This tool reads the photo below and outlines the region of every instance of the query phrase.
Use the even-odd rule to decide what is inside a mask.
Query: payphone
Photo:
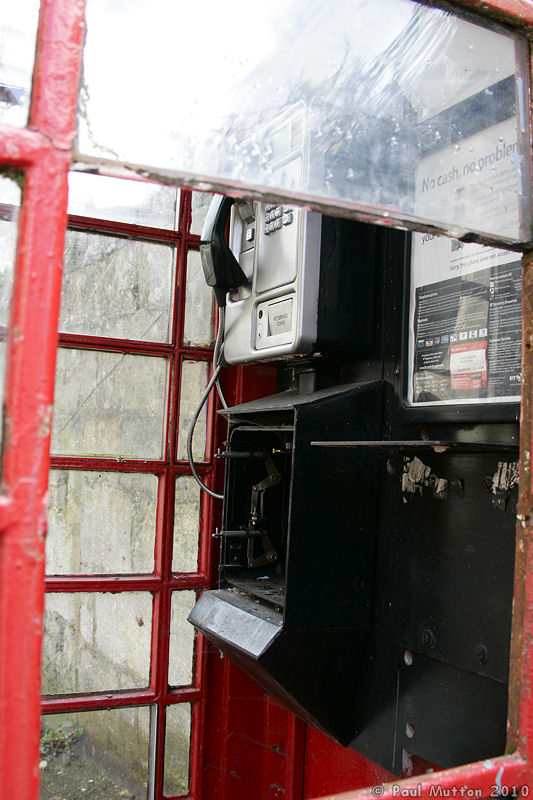
[[[214,289],[218,305],[224,308],[223,323],[224,361],[231,364],[327,357],[335,359],[364,350],[371,335],[367,323],[374,312],[370,301],[374,277],[362,280],[361,270],[371,257],[376,241],[370,227],[306,211],[293,206],[237,201],[215,195],[202,232],[201,254],[206,280]],[[222,243],[229,219],[229,244]]]
[[[203,592],[190,616],[191,622],[292,711],[345,745],[349,745],[398,775],[417,769],[416,763],[447,767],[504,753],[505,743],[514,552],[514,510],[516,502],[520,360],[520,264],[515,254],[441,238],[322,217],[312,267],[300,261],[318,283],[317,300],[305,310],[318,324],[310,345],[257,347],[258,311],[286,301],[286,286],[272,287],[281,292],[263,297],[257,271],[258,252],[246,246],[255,239],[246,229],[269,210],[251,204],[232,215],[243,223],[231,242],[249,280],[229,293],[226,338],[246,329],[229,348],[229,361],[278,360],[278,393],[222,412],[228,420],[223,518],[219,589]],[[337,325],[321,347],[322,317],[329,307]],[[301,380],[312,371],[313,382]]]

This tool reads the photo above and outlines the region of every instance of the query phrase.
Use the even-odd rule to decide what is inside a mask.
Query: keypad
[[[284,209],[283,206],[277,206],[274,204],[266,204],[264,207],[264,232],[266,236],[280,229],[284,226],[292,224],[294,217],[294,212],[290,209]]]

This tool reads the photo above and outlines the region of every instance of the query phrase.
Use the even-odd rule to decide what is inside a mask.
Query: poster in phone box
[[[456,239],[416,233],[413,237],[411,273],[408,400],[414,404],[452,404],[468,402],[509,402],[519,400],[521,376],[521,267],[519,255],[508,251],[461,242]]]

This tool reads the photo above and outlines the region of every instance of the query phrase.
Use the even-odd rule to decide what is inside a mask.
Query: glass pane
[[[184,345],[210,347],[213,342],[213,326],[214,306],[212,289],[206,284],[199,251],[192,250],[188,251],[187,268],[186,297],[184,331]]]
[[[6,348],[6,338],[8,322],[16,252],[17,234],[17,222],[21,196],[21,192],[17,184],[12,180],[0,177],[0,404],[0,445],[2,441],[3,430],[2,419],[4,379]]]
[[[524,38],[505,29],[491,30],[441,10],[408,0],[339,0],[333,4],[310,0],[275,0],[265,9],[239,0],[228,15],[225,5],[208,0],[187,5],[155,0],[147,17],[142,6],[88,0],[88,41],[84,55],[85,115],[80,117],[80,150],[90,158],[115,156],[119,164],[150,165],[152,172],[171,177],[196,175],[199,187],[212,190],[209,178],[241,192],[243,187],[262,188],[279,197],[311,198],[333,209],[370,211],[380,219],[427,220],[455,235],[471,230],[511,240],[530,237],[527,112],[527,51]],[[193,80],[180,87],[180,103],[168,102],[174,93],[173,30],[202,30],[202,58],[198,59],[196,38],[187,36],[179,53],[185,62],[196,64]],[[138,97],[150,98],[150,115],[146,115]],[[151,58],[146,42],[154,42],[156,57]],[[119,42],[113,33],[122,30]]]
[[[0,28],[0,51],[2,55],[0,61],[0,123],[21,127],[26,124],[29,109],[31,84],[40,0],[22,0],[22,2],[3,4]]]
[[[42,717],[40,749],[40,765],[41,775],[40,797],[44,800],[79,800],[84,797],[100,800],[140,800],[147,797],[150,729],[150,707],[135,707],[46,715]]]
[[[521,261],[518,253],[462,242],[452,238],[415,234],[412,243],[409,348],[409,378],[408,401],[417,405],[453,405],[467,403],[519,402],[521,382]]]
[[[171,621],[169,663],[169,686],[184,686],[193,683],[193,664],[195,633],[193,626],[186,620],[195,603],[196,595],[195,591],[184,590],[173,592],[171,603]]]
[[[106,472],[53,469],[49,477],[48,527],[46,541],[46,574],[152,573],[154,566],[154,547],[158,479],[153,475],[134,473]]]
[[[149,682],[152,609],[152,596],[146,592],[98,593],[47,593],[45,597],[45,609],[42,663],[42,690],[44,695],[109,691],[147,687]]]
[[[176,228],[176,215],[179,202],[179,188],[143,182],[84,173],[70,172],[69,177],[69,195],[68,212],[71,214],[140,225],[172,229]]]
[[[181,476],[176,479],[174,519],[173,562],[173,572],[185,572],[196,571],[198,566],[198,557],[201,491],[199,485],[192,476]]]
[[[164,414],[166,405],[168,364],[166,359],[117,353],[60,348],[58,354],[52,439],[52,453],[67,455],[101,455],[130,458],[160,459],[162,455]]]
[[[191,195],[191,219],[190,234],[201,235],[208,209],[213,196],[212,193],[202,192],[195,192],[193,191]]]
[[[63,332],[148,341],[169,342],[173,291],[173,281],[175,250],[173,246],[75,231],[67,231],[64,255],[64,271],[59,329]]]
[[[183,703],[167,706],[166,713],[165,748],[164,780],[163,793],[168,796],[186,794],[189,787],[189,764],[191,729],[191,709],[190,704]]]
[[[17,184],[12,180],[0,177],[0,326],[7,327],[8,321],[17,239],[17,221],[21,198],[21,191]]]
[[[178,460],[187,460],[187,437],[190,423],[196,411],[205,388],[208,382],[209,364],[203,360],[199,362],[186,360],[182,363],[178,441]],[[205,460],[206,444],[207,401],[200,414],[195,427],[192,446],[193,459],[200,461]]]

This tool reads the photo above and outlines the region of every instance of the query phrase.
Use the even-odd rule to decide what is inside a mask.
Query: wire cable
[[[199,404],[196,410],[190,425],[187,438],[187,453],[190,467],[193,476],[202,489],[211,496],[217,499],[223,499],[224,495],[215,492],[206,486],[196,469],[193,458],[192,449],[192,443],[195,426],[202,409],[212,389],[215,384],[222,365],[218,365],[205,389]]]
[[[221,361],[223,350],[223,339],[225,323],[225,307],[219,307],[218,328],[213,355],[213,370],[215,370]],[[215,385],[221,403],[224,410],[228,407],[219,379],[217,378]]]
[[[216,499],[223,499],[224,495],[215,492],[206,485],[198,473],[193,459],[192,446],[193,437],[196,424],[202,409],[210,394],[214,386],[216,386],[219,397],[224,408],[228,408],[220,385],[218,377],[222,367],[221,359],[223,352],[224,314],[225,309],[219,308],[219,314],[218,327],[213,356],[213,374],[204,391],[197,408],[190,423],[187,438],[187,454],[190,468],[193,476],[203,491]]]

